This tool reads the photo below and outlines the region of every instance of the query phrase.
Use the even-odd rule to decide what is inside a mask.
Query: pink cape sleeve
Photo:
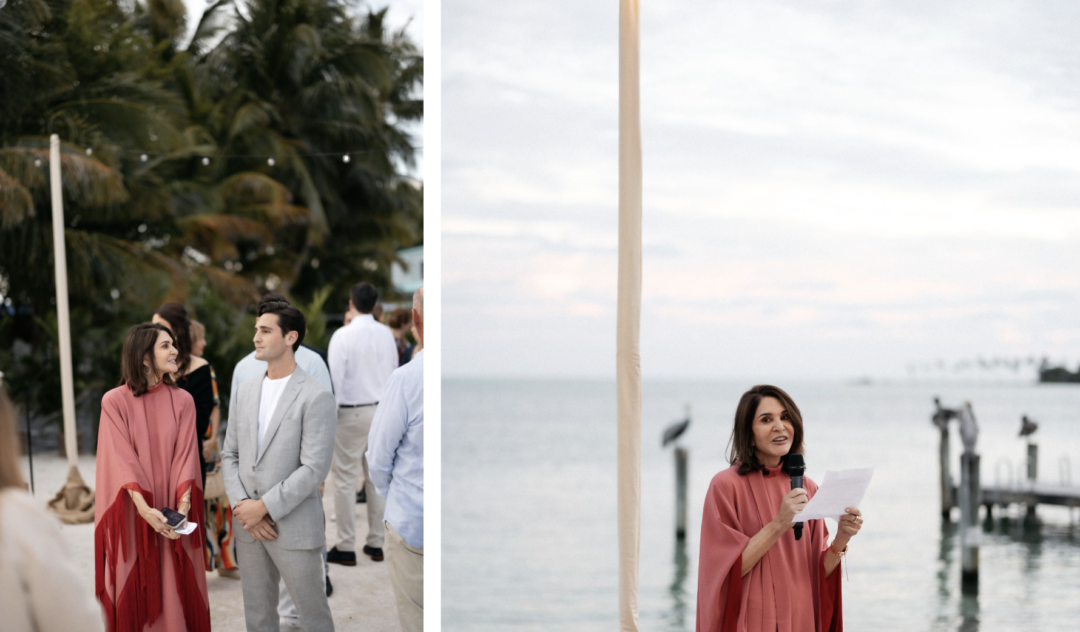
[[[95,592],[105,615],[107,630],[112,631],[125,626],[133,626],[138,629],[155,622],[162,613],[161,582],[157,535],[147,522],[139,517],[127,490],[140,492],[148,505],[154,507],[154,499],[148,479],[139,462],[135,449],[135,440],[125,419],[127,386],[108,392],[103,399],[97,451],[95,505]]]
[[[189,520],[197,524],[196,530],[188,536],[170,542],[174,559],[176,581],[189,632],[209,632],[210,626],[206,589],[201,585],[205,580],[203,574],[202,555],[195,555],[195,549],[201,549],[205,540],[205,514],[199,454],[201,446],[196,428],[196,413],[193,399],[185,393],[180,398],[178,439],[171,466],[171,473],[176,493],[174,503],[177,507],[184,495],[190,490]]]
[[[822,535],[821,540],[824,547],[821,551],[819,561],[817,565],[818,571],[817,591],[818,599],[817,607],[818,619],[817,630],[824,632],[842,632],[843,628],[842,617],[842,594],[840,577],[842,573],[842,560],[837,566],[829,577],[825,577],[825,557],[828,551],[828,528],[823,519],[818,521]]]
[[[738,626],[742,597],[742,552],[750,538],[738,529],[739,522],[735,508],[734,490],[723,482],[724,471],[712,479],[706,498],[702,521],[700,545],[696,632],[735,632]]]

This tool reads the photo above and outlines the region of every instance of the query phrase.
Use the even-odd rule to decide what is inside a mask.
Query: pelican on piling
[[[1021,428],[1018,436],[1022,438],[1026,437],[1030,442],[1030,437],[1035,433],[1038,427],[1038,423],[1028,418],[1026,415],[1022,415],[1021,424]]]
[[[947,429],[948,421],[959,418],[960,411],[953,409],[947,409],[942,406],[938,397],[934,397],[934,401],[936,408],[931,420],[934,425],[943,430]]]

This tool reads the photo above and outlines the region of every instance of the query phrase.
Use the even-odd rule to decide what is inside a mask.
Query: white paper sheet
[[[175,529],[174,532],[183,535],[187,535],[193,532],[197,526],[197,523],[192,522],[188,521],[183,528]]]
[[[825,476],[817,491],[801,512],[794,517],[795,522],[824,518],[831,518],[837,520],[846,513],[846,507],[858,507],[864,496],[874,472],[874,467],[833,471],[826,471]]]

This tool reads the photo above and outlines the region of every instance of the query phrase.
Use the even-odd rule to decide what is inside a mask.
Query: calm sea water
[[[943,525],[938,512],[937,431],[929,422],[934,394],[950,407],[971,399],[980,427],[983,483],[1005,482],[1022,467],[1026,444],[1016,437],[1023,412],[1039,421],[1040,481],[1058,483],[1065,469],[1080,486],[1080,388],[1064,385],[856,385],[785,383],[805,416],[808,476],[821,481],[825,470],[875,465],[876,472],[862,507],[867,523],[849,547],[844,594],[844,621],[850,630],[1073,630],[1080,620],[1080,510],[1041,506],[1035,521],[1022,520],[1022,507],[984,524],[979,597],[960,596],[959,550],[954,525]],[[446,380],[443,387],[442,627],[447,631],[476,632],[520,630],[595,631],[618,629],[614,383]],[[643,630],[694,630],[699,526],[704,495],[712,475],[727,466],[723,456],[737,399],[749,384],[646,382],[644,391],[640,613]],[[690,533],[683,547],[674,538],[674,468],[671,448],[661,449],[662,429],[682,416],[685,404],[691,404],[693,422],[682,443],[690,449]],[[954,474],[958,479],[959,438],[953,428]]]

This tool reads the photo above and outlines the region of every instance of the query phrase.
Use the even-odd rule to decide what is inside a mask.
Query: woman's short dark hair
[[[378,299],[378,292],[370,283],[362,282],[352,286],[350,293],[350,298],[355,308],[362,314],[370,314],[373,310]]]
[[[395,308],[390,314],[388,326],[392,329],[400,329],[403,327],[408,327],[411,323],[412,318],[410,310],[402,308]]]
[[[757,459],[753,443],[753,426],[758,405],[764,397],[776,398],[785,409],[793,427],[793,434],[790,453],[803,453],[803,427],[801,413],[791,397],[783,390],[778,387],[769,385],[756,385],[743,394],[737,407],[732,433],[729,443],[729,463],[733,464],[738,463],[738,473],[743,476],[753,471],[762,471],[766,467]]]
[[[292,331],[298,332],[298,338],[292,346],[294,354],[306,336],[306,319],[301,311],[286,301],[265,301],[260,302],[258,317],[267,314],[275,314],[278,318],[278,323],[283,336]]]
[[[160,306],[154,313],[168,322],[172,331],[174,342],[178,352],[177,361],[179,376],[186,376],[191,360],[192,342],[190,332],[191,321],[189,319],[188,312],[182,303],[170,302]]]
[[[160,332],[164,332],[169,335],[175,347],[175,336],[169,329],[161,325],[152,323],[142,323],[131,328],[128,332],[124,342],[122,353],[121,379],[120,384],[129,386],[136,398],[149,390],[148,374],[144,370],[143,362],[149,354],[150,365],[154,368],[155,360],[154,351]],[[170,386],[176,385],[170,374],[166,373],[162,377],[163,381]]]

